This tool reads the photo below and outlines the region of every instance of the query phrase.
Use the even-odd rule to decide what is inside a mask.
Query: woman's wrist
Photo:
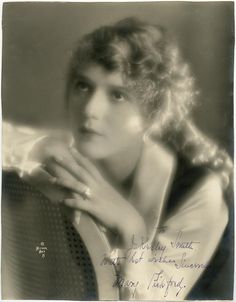
[[[123,221],[118,229],[118,231],[121,237],[121,242],[123,249],[127,249],[131,248],[133,243],[134,239],[136,244],[141,245],[147,236],[147,233],[145,224],[143,219],[140,215],[135,218],[129,218],[126,223]],[[130,221],[132,221],[132,224],[130,224]]]

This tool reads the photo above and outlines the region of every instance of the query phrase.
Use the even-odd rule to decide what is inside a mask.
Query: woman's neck
[[[117,153],[110,157],[100,161],[99,165],[106,177],[113,181],[114,182],[119,184],[126,180],[136,167],[141,154],[143,145],[143,141],[134,144],[130,147],[122,150],[122,151]]]

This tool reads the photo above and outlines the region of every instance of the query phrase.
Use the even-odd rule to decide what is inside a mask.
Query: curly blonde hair
[[[165,143],[180,156],[184,158],[193,166],[199,166],[203,165],[218,173],[221,177],[224,188],[229,188],[230,181],[232,181],[232,162],[228,154],[215,143],[207,137],[195,126],[191,116],[192,111],[198,99],[198,92],[195,86],[195,80],[191,73],[189,66],[181,57],[179,50],[175,41],[163,27],[143,22],[136,18],[128,18],[120,21],[111,26],[104,26],[83,37],[73,55],[69,69],[66,93],[67,97],[70,90],[70,86],[83,62],[93,62],[101,65],[108,71],[116,70],[121,72],[124,78],[124,83],[137,95],[137,99],[141,101],[142,112],[149,124],[146,135]]]

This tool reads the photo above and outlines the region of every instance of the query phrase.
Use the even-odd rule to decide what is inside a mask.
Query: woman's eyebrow
[[[122,92],[128,94],[130,93],[130,89],[128,89],[128,87],[124,85],[125,86],[121,85],[116,85],[110,84],[112,85],[109,85],[110,90],[114,90]]]
[[[85,81],[90,84],[93,84],[93,81],[89,78],[82,74],[78,73],[77,72],[75,79],[76,80],[81,80]]]

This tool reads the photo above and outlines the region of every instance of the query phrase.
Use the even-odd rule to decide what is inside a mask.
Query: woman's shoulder
[[[174,225],[178,227],[197,230],[203,237],[207,229],[207,233],[216,236],[218,240],[227,225],[229,218],[229,210],[225,200],[222,186],[220,176],[215,173],[204,168],[193,168],[193,170],[185,174],[170,194],[170,196],[167,202],[166,215],[166,219],[172,221]]]
[[[224,194],[222,183],[220,175],[215,172],[210,171],[212,170],[206,170],[195,182],[191,188],[188,192],[185,199],[185,203],[197,205],[203,207],[206,212],[211,210],[216,211],[224,205],[225,205]]]
[[[213,171],[206,166],[193,166],[183,167],[183,166],[179,169],[182,171],[177,171],[176,176],[174,179],[171,191],[170,192],[168,202],[167,204],[168,212],[174,210],[179,207],[187,206],[191,205],[201,207],[205,210],[203,211],[211,210],[215,211],[220,208],[225,208],[226,206],[221,178],[219,174]]]

